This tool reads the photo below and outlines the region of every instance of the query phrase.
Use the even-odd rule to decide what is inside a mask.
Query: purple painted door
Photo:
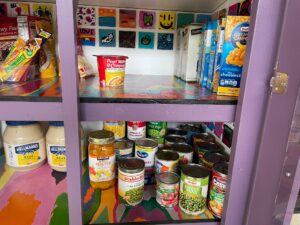
[[[299,15],[300,4],[300,0],[287,0],[284,12],[280,41],[278,47],[276,68],[274,75],[278,72],[284,73],[282,76],[288,75],[288,83],[286,93],[277,94],[275,89],[270,92],[260,145],[258,151],[251,192],[246,218],[245,225],[252,225],[256,224],[263,225],[280,225],[284,224],[287,225],[291,222],[288,213],[295,205],[296,190],[299,183],[299,166],[297,171],[297,165],[299,161],[299,154],[300,150],[299,143],[299,139],[293,141],[288,144],[293,119],[294,111],[295,113],[294,123],[297,119],[299,107],[299,104],[296,109],[297,97],[299,92],[300,76],[300,69],[299,65],[300,53],[300,32],[299,27],[300,13]]]

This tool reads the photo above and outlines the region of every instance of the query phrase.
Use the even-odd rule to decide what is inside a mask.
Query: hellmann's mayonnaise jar
[[[66,172],[66,152],[65,141],[64,122],[62,121],[53,121],[49,122],[49,127],[46,135],[46,139],[47,157],[49,166],[54,170],[61,172]],[[84,135],[82,127],[81,130],[81,151],[82,161],[86,158],[84,140]]]
[[[20,171],[24,171],[34,169],[39,167],[45,162],[46,158],[46,154],[45,139],[41,128],[38,122],[32,121],[6,121],[7,126],[3,135],[3,141],[6,160],[7,165],[15,169]]]

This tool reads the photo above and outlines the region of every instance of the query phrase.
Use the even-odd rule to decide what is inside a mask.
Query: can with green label
[[[164,138],[166,133],[167,125],[167,123],[165,122],[155,121],[157,122],[148,122],[147,125],[147,137],[150,138],[154,139],[158,142],[159,146],[163,146],[164,142]]]
[[[208,191],[209,177],[210,171],[206,168],[200,165],[196,164],[187,164],[182,168],[181,175],[180,189],[179,206],[181,210],[186,214],[191,215],[195,215],[193,216],[199,215],[205,211],[206,202],[207,198]]]

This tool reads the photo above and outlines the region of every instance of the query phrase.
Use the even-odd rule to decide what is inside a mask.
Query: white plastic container
[[[6,121],[7,126],[4,132],[3,138],[3,142],[7,165],[15,169],[20,171],[24,171],[34,169],[39,167],[45,162],[46,158],[46,154],[45,139],[41,128],[38,122],[30,121]]]
[[[53,122],[49,122],[49,128],[46,135],[46,136],[47,157],[49,166],[54,170],[61,172],[66,172],[66,157],[65,138],[64,125],[63,121],[51,121]],[[83,129],[81,127],[81,144],[82,162],[86,157],[85,151],[84,138]]]

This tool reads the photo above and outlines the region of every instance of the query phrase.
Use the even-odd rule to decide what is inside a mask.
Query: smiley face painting
[[[159,30],[173,30],[175,29],[176,13],[174,12],[160,12],[159,15],[159,19],[158,24]]]

